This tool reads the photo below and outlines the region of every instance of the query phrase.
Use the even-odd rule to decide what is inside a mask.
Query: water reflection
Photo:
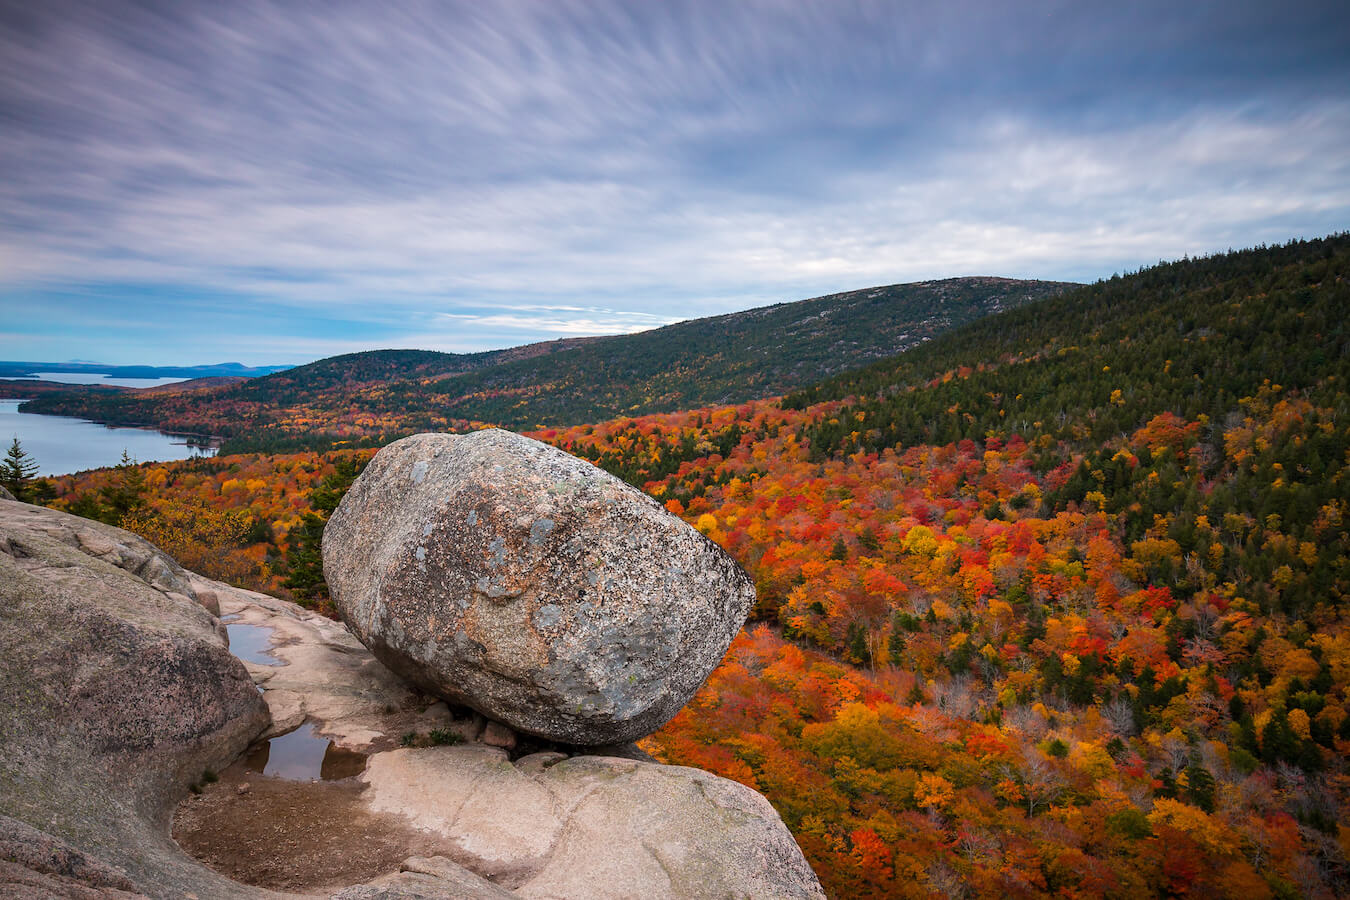
[[[27,401],[0,399],[0,433],[7,445],[11,437],[18,437],[24,450],[38,463],[38,477],[48,477],[119,464],[124,452],[132,459],[142,462],[178,460],[214,455],[216,449],[206,446],[193,446],[189,441],[205,443],[207,439],[168,435],[154,430],[134,428],[113,428],[78,418],[21,413],[18,407]]]
[[[262,665],[275,666],[283,665],[284,661],[273,655],[270,651],[271,639],[274,629],[270,627],[238,623],[226,624],[229,643],[229,648],[232,654],[244,661]]]
[[[364,770],[368,755],[336,746],[333,742],[314,733],[314,725],[307,722],[294,731],[272,739],[251,751],[244,759],[244,767],[264,775],[298,781],[339,780],[355,776]]]

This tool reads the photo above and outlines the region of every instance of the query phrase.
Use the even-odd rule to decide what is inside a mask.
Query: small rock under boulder
[[[538,441],[491,428],[465,436],[422,434],[393,443],[379,452],[333,514],[323,534],[324,569],[336,606],[350,629],[390,668],[426,690],[475,709],[523,733],[574,745],[591,746],[632,740],[655,731],[684,706],[722,657],[756,598],[752,581],[724,551],[645,495],[587,462]]]

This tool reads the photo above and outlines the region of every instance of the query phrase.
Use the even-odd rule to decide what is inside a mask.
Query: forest
[[[832,897],[1140,896],[1341,897],[1350,881],[1350,524],[1350,332],[1350,237],[1341,235],[1159,265],[973,321],[899,355],[779,398],[536,429],[530,433],[629,480],[726,549],[755,577],[759,599],[750,622],[692,704],[642,746],[666,762],[701,767],[760,789],[785,819]],[[207,574],[326,608],[316,549],[323,521],[374,449],[239,454],[172,464],[131,464],[56,480],[57,506],[131,527]]]
[[[239,384],[191,392],[68,389],[43,394],[25,408],[31,412],[78,416],[112,424],[153,425],[169,432],[224,437],[223,452],[278,452],[376,446],[418,431],[468,429],[489,423],[517,429],[744,401],[804,387],[823,377],[920,344],[955,326],[1074,287],[1064,283],[988,278],[965,278],[866,289],[709,318],[695,319],[636,334],[561,340],[472,355],[405,350],[371,351],[332,358]],[[29,397],[22,382],[0,383],[0,391]]]

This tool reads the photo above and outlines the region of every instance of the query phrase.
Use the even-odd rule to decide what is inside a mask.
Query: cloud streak
[[[0,314],[27,324],[0,340],[0,356],[104,357],[114,361],[302,361],[319,348],[386,346],[393,340],[467,350],[573,334],[618,331],[878,283],[967,274],[1089,279],[1167,258],[1343,229],[1350,220],[1349,17],[1340,5],[1239,3],[1088,8],[1049,0],[1021,4],[528,2],[395,4],[149,3],[128,8],[57,2],[0,5]]]

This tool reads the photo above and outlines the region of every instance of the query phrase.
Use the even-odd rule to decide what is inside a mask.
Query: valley
[[[782,815],[831,896],[921,896],[963,889],[980,896],[1122,895],[1334,896],[1347,881],[1350,732],[1350,535],[1350,331],[1350,236],[1335,236],[1166,264],[988,312],[861,368],[871,350],[834,356],[842,336],[874,328],[862,317],[795,363],[802,311],[764,313],[779,329],[767,337],[743,313],[708,340],[674,326],[634,337],[650,342],[680,337],[661,355],[657,343],[582,342],[507,361],[399,351],[333,359],[162,406],[125,407],[207,426],[233,412],[232,452],[214,459],[115,468],[56,480],[58,507],[122,524],[208,575],[328,608],[315,554],[324,519],[375,447],[406,430],[506,424],[591,461],[644,490],[731,553],[755,580],[759,598],[750,623],[692,703],[643,746],[664,762],[700,767],[759,789]],[[122,410],[122,393],[44,397],[63,409],[103,402]],[[610,357],[617,346],[647,347],[651,370]],[[577,388],[584,370],[600,378],[594,393]],[[775,346],[781,351],[770,367],[751,362]],[[694,347],[702,368],[680,369]]]

